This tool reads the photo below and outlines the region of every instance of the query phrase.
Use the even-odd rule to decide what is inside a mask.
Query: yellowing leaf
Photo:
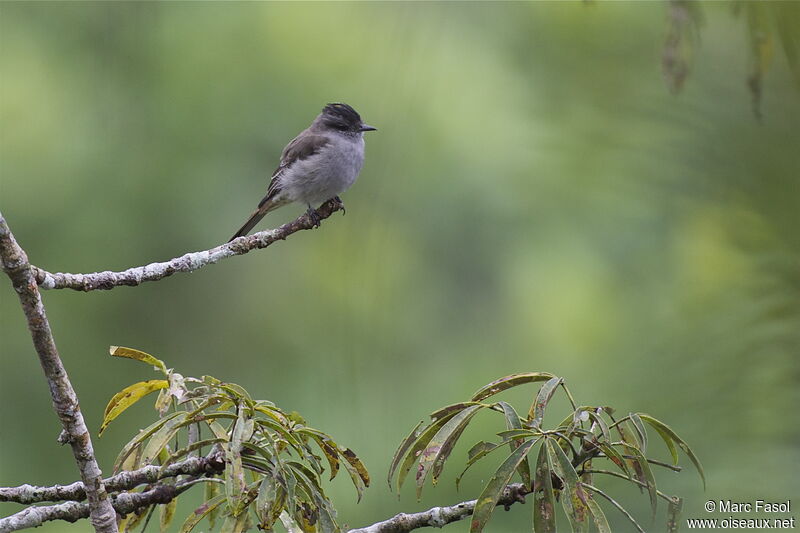
[[[161,371],[164,375],[168,375],[168,371],[164,362],[144,352],[134,349],[125,347],[111,346],[109,351],[112,356],[118,357],[122,357],[137,360],[152,365],[157,370]]]
[[[169,384],[167,380],[150,380],[136,383],[127,387],[113,396],[105,408],[104,417],[99,433],[101,435],[110,422],[125,410],[143,397],[157,390],[167,388]]]

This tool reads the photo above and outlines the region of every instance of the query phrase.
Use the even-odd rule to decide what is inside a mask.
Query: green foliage
[[[479,389],[469,401],[448,406],[433,413],[428,426],[418,425],[399,447],[390,466],[388,481],[391,487],[396,474],[398,492],[414,463],[418,463],[416,479],[418,498],[429,472],[433,470],[432,483],[436,482],[459,437],[478,411],[485,410],[501,413],[508,429],[498,432],[500,443],[481,441],[469,450],[465,471],[491,453],[508,445],[511,451],[496,470],[477,499],[470,532],[477,533],[484,529],[505,489],[516,474],[528,492],[533,493],[533,528],[539,533],[556,531],[555,501],[559,500],[573,532],[589,531],[591,522],[601,533],[612,531],[596,496],[601,497],[626,516],[639,531],[644,531],[626,509],[594,484],[593,475],[622,478],[647,491],[654,519],[659,497],[669,502],[667,528],[678,530],[681,498],[668,496],[658,490],[651,464],[679,471],[677,449],[682,450],[695,466],[705,484],[705,473],[693,450],[669,426],[647,414],[635,412],[616,420],[610,407],[577,406],[563,379],[548,373],[525,373],[506,376]],[[522,420],[511,405],[502,401],[487,403],[488,398],[513,387],[544,381],[533,398],[527,417]],[[557,390],[563,391],[572,406],[572,412],[557,425],[547,430],[543,425],[545,411]],[[650,426],[663,440],[673,459],[674,466],[647,457],[648,437],[646,426]],[[533,475],[527,458],[538,445]],[[607,460],[613,470],[598,468]]]
[[[218,517],[222,519],[221,532],[244,532],[255,525],[270,532],[278,520],[304,532],[339,532],[335,511],[322,486],[322,477],[327,463],[332,481],[342,465],[350,476],[360,498],[370,481],[366,468],[352,451],[339,445],[327,434],[308,426],[299,414],[285,412],[270,402],[254,400],[243,387],[208,376],[198,379],[180,375],[149,354],[128,348],[111,347],[111,355],[134,359],[154,366],[167,379],[145,381],[133,384],[112,397],[105,411],[101,432],[128,407],[152,392],[159,391],[155,406],[160,418],[142,431],[124,446],[114,464],[114,473],[139,469],[148,465],[157,465],[163,468],[197,454],[220,454],[225,460],[224,474],[199,479],[206,485],[204,501],[183,523],[180,533],[188,533],[206,518],[213,529]],[[132,531],[150,511],[143,509],[125,518],[120,525],[120,531]],[[161,506],[160,521],[162,531],[166,531],[174,516],[176,499]]]

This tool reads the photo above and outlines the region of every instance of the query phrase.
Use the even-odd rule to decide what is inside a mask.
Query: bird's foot
[[[342,211],[344,217],[345,214],[346,216],[346,211],[345,206],[343,202],[339,196],[335,196],[333,199],[335,202],[338,208]]]
[[[309,205],[306,213],[312,221],[312,226],[315,228],[319,228],[321,224],[321,219],[318,213],[314,208]]]

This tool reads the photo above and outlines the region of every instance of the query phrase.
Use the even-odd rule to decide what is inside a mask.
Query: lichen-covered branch
[[[415,529],[426,527],[433,527],[440,528],[450,523],[458,521],[472,515],[477,500],[472,500],[445,507],[435,507],[428,510],[416,513],[401,513],[387,520],[362,528],[351,530],[347,533],[406,533]],[[525,497],[530,491],[522,484],[512,484],[507,486],[497,504],[499,506],[503,506],[507,509],[515,503],[525,503]]]
[[[90,518],[96,531],[104,533],[117,533],[116,515],[110,503],[103,483],[102,474],[95,457],[90,436],[78,404],[78,400],[58,353],[40,295],[27,256],[17,243],[4,218],[0,212],[0,255],[3,271],[8,275],[19,298],[35,348],[48,383],[54,408],[62,424],[64,439],[71,445],[87,495]]]
[[[136,286],[148,281],[156,281],[180,272],[191,272],[229,257],[245,254],[253,250],[264,248],[301,230],[313,229],[316,223],[307,213],[275,229],[259,232],[207,250],[188,253],[164,262],[158,262],[117,272],[107,271],[83,274],[51,273],[37,267],[32,267],[37,282],[41,289],[60,289],[67,288],[80,291],[107,290],[120,286]],[[328,218],[335,212],[343,209],[342,202],[332,198],[316,210],[319,220]]]
[[[90,513],[90,505],[85,503],[68,502],[55,505],[29,507],[11,516],[0,519],[0,533],[8,533],[23,529],[38,527],[47,521],[62,520],[73,522],[88,517]],[[180,494],[181,488],[175,485],[161,484],[149,490],[139,493],[124,493],[112,496],[108,501],[114,512],[124,515],[146,506],[167,503]]]
[[[224,470],[225,464],[221,454],[213,454],[203,458],[193,457],[165,467],[150,465],[134,471],[126,471],[105,479],[104,482],[107,492],[113,492],[131,490],[142,484],[154,483],[163,479],[184,475],[193,476],[209,474],[221,474]],[[81,482],[77,482],[67,485],[41,486],[23,485],[16,487],[0,487],[0,502],[13,502],[23,504],[30,504],[48,501],[52,502],[63,501],[82,501],[86,499],[85,485]]]

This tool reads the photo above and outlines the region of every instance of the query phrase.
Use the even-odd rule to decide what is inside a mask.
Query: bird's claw
[[[346,211],[345,206],[343,202],[339,196],[335,196],[334,199],[338,208],[342,211],[344,217],[345,214],[346,216]]]

